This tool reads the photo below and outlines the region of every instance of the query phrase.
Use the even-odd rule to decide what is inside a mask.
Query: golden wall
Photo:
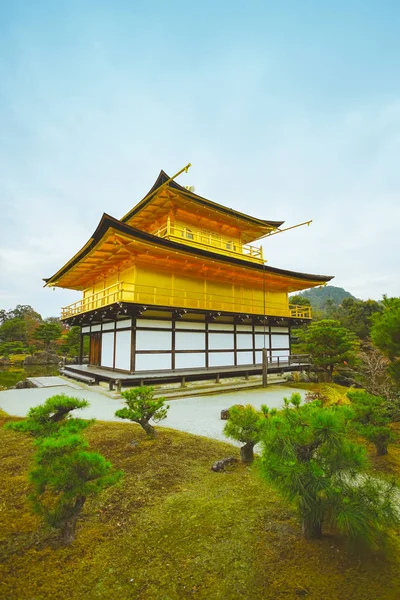
[[[84,291],[83,306],[84,311],[92,310],[117,301],[181,308],[193,308],[197,309],[258,314],[266,314],[274,316],[290,316],[287,293],[267,289],[264,298],[263,289],[244,282],[216,280],[201,274],[195,276],[191,273],[178,272],[174,273],[163,271],[154,267],[132,266],[122,271],[110,274],[103,279]]]

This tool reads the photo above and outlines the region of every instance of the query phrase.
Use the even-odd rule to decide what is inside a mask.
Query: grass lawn
[[[230,445],[170,430],[158,428],[159,438],[149,442],[140,428],[134,424],[98,422],[87,430],[86,435],[92,446],[111,460],[115,467],[125,472],[125,478],[120,485],[87,502],[79,524],[76,543],[69,547],[61,547],[55,533],[45,529],[38,518],[31,513],[27,497],[29,486],[26,475],[33,448],[30,436],[0,429],[0,456],[2,475],[0,490],[0,598],[24,600],[60,599],[173,600],[192,598],[212,600],[260,599],[287,600],[302,598],[317,600],[397,600],[400,596],[400,561],[395,557],[390,560],[377,555],[360,555],[347,549],[345,542],[332,533],[317,541],[303,540],[295,515],[251,469],[239,465],[222,474],[210,471],[211,463],[220,458],[239,453]],[[0,425],[8,418],[3,412]],[[397,460],[390,459],[391,470]]]

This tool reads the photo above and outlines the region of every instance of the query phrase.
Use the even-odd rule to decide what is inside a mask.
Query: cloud
[[[172,174],[191,160],[193,167],[179,182],[194,185],[198,194],[261,218],[285,220],[288,226],[313,218],[312,226],[283,233],[263,242],[269,265],[295,270],[335,275],[334,285],[342,286],[361,298],[400,295],[398,270],[400,209],[398,156],[400,148],[400,100],[377,97],[344,103],[328,111],[329,103],[316,110],[305,102],[300,90],[284,86],[280,48],[268,43],[260,55],[250,39],[247,45],[214,47],[196,56],[194,69],[185,56],[182,68],[172,68],[166,64],[172,57],[179,60],[180,44],[171,50],[164,31],[165,53],[138,55],[138,41],[124,57],[95,32],[82,29],[79,39],[53,56],[24,30],[18,32],[18,69],[6,75],[0,114],[2,177],[0,183],[1,214],[0,229],[0,304],[8,309],[18,303],[29,303],[45,316],[59,313],[59,307],[79,298],[78,292],[42,289],[42,278],[52,275],[87,242],[104,211],[120,218],[145,195],[162,167]]]

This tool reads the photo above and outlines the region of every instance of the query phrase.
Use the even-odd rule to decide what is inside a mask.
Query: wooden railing
[[[65,319],[86,312],[92,311],[117,302],[123,302],[150,305],[165,306],[177,308],[192,308],[206,310],[221,311],[283,317],[311,318],[311,307],[289,305],[285,307],[281,304],[268,302],[265,306],[263,302],[243,295],[237,297],[198,292],[180,289],[172,289],[141,285],[125,282],[119,282],[67,306],[62,309],[62,318]]]
[[[279,367],[298,366],[309,366],[311,363],[311,359],[310,355],[306,354],[289,354],[287,355],[267,357],[267,363],[268,367]],[[258,365],[260,365],[263,363],[259,362]]]
[[[312,317],[312,311],[311,306],[295,305],[291,304],[289,305],[289,309],[291,312],[291,316],[295,318],[299,318],[304,319],[302,318],[311,319]]]
[[[167,224],[151,233],[156,236],[161,237],[185,244],[210,250],[216,252],[259,263],[264,263],[262,247],[258,247],[247,244],[242,244],[240,241],[221,236],[216,233],[189,227],[177,226],[172,224],[168,218]]]

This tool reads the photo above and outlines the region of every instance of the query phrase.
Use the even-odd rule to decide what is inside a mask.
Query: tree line
[[[304,352],[311,355],[314,371],[319,381],[334,381],[338,383],[363,385],[369,392],[389,398],[398,396],[398,388],[400,384],[400,298],[389,298],[384,296],[381,302],[344,299],[341,305],[333,307],[329,305],[324,314],[315,316],[310,324],[292,331],[293,350],[297,352]],[[304,298],[302,302],[310,302]]]
[[[78,356],[80,347],[80,327],[70,327],[61,322],[57,317],[44,318],[29,305],[17,305],[14,309],[6,310],[0,308],[0,358],[18,354],[32,354],[39,351],[53,352],[65,356]],[[87,352],[88,348],[86,346],[83,350]]]

